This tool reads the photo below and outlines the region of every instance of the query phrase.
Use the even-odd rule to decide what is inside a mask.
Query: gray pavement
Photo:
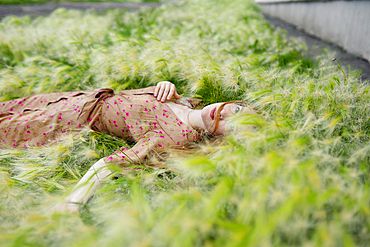
[[[301,38],[306,43],[308,56],[314,59],[318,55],[326,53],[332,54],[336,57],[337,61],[341,66],[347,74],[348,72],[348,65],[351,69],[351,71],[363,72],[359,79],[365,82],[370,80],[370,64],[364,59],[353,54],[347,52],[340,47],[329,42],[327,42],[308,34],[303,31],[299,30],[294,26],[275,18],[265,15],[265,17],[269,23],[276,27],[280,28],[287,31],[287,37]]]

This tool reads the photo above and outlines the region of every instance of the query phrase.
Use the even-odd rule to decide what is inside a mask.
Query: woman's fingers
[[[162,81],[158,83],[156,87],[154,92],[154,96],[157,97],[159,92],[160,92],[160,90],[163,86],[165,82],[166,81]]]
[[[180,97],[176,91],[176,87],[173,83],[166,81],[161,81],[163,82],[159,82],[156,87],[154,93],[154,97],[156,97],[158,101],[165,102],[166,100],[170,100],[173,97],[178,98],[176,99],[180,98]]]
[[[157,97],[157,95],[160,99],[162,95],[158,95],[161,93],[161,88],[162,90],[162,94],[164,89],[162,88],[164,87],[166,83],[170,83],[166,81],[162,81],[158,83],[155,89],[154,93],[154,97]]]
[[[172,83],[170,91],[167,97],[167,100],[169,100],[173,97],[178,98],[176,99],[180,98],[180,94],[179,96],[176,90],[176,86],[173,84]]]
[[[160,83],[158,83],[155,89],[154,93],[154,97],[157,97],[157,95],[159,91],[160,87]]]
[[[166,99],[168,96],[170,89],[170,88],[172,84],[170,83],[165,85],[165,89],[162,96],[161,101],[163,104],[166,100]]]
[[[176,90],[176,88],[174,84],[172,84],[170,88],[169,95],[168,93],[167,100],[170,100],[174,94]]]
[[[174,96],[177,100],[178,98],[179,100],[180,96],[177,92],[176,90]]]
[[[163,93],[165,89],[165,85],[161,84],[160,86],[159,84],[159,91],[157,95],[157,100],[160,101],[162,97]]]

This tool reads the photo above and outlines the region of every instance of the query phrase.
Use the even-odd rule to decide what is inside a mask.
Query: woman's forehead
[[[225,110],[230,110],[231,112],[232,108],[233,103],[227,103],[224,107]]]

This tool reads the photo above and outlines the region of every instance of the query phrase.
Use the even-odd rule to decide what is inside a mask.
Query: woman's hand
[[[177,99],[181,98],[180,97],[177,92],[174,84],[168,81],[162,81],[157,84],[157,85],[154,92],[154,97],[158,98],[157,99],[157,101],[161,101],[163,104],[166,100],[170,100],[173,96],[174,97]]]

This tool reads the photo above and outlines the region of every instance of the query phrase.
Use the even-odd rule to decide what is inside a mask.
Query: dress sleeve
[[[124,90],[119,92],[119,94],[124,95],[135,95],[150,94],[154,94],[155,88],[157,87],[153,86],[149,86],[151,87],[148,87],[140,89]]]
[[[153,130],[148,132],[140,139],[138,141],[132,148],[122,147],[111,155],[104,158],[105,163],[114,164],[121,166],[127,166],[142,163],[149,153],[159,151],[162,149],[171,147],[175,145],[173,140],[171,140],[169,136],[162,130]]]
[[[185,105],[191,108],[194,108],[201,105],[203,102],[201,99],[189,97],[180,97],[182,98],[178,99],[173,98],[172,101],[180,103]],[[119,93],[122,95],[133,95],[150,94],[154,94],[155,88],[157,87],[153,86],[150,86],[150,87],[139,89],[128,90],[120,91]]]

